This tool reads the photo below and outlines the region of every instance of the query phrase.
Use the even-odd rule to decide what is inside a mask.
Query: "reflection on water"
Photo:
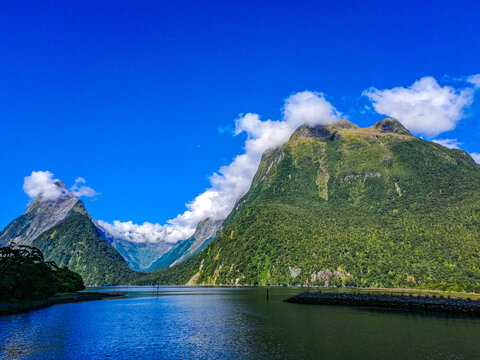
[[[281,301],[301,291],[297,289],[271,288],[268,302],[265,288],[208,288],[162,287],[158,293],[147,287],[120,288],[129,292],[126,299],[95,301],[57,306],[23,314],[0,317],[0,359],[136,359],[140,358],[165,359],[332,359],[475,359],[480,357],[480,319],[407,312],[379,311],[343,307],[288,304]]]

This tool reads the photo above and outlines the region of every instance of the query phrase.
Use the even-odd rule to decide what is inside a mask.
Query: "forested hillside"
[[[369,128],[361,129],[345,120],[328,127],[300,127],[285,146],[264,154],[251,188],[223,224],[223,230],[203,252],[170,269],[159,271],[142,278],[142,282],[210,284],[299,284],[411,287],[480,291],[480,168],[467,153],[413,137],[398,121],[386,119]]]

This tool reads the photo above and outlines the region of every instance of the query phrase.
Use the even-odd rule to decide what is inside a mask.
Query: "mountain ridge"
[[[449,149],[413,136],[396,120],[387,118],[368,128],[360,128],[346,120],[327,126],[302,126],[293,133],[287,144],[264,154],[250,189],[223,223],[223,230],[205,250],[180,264],[142,277],[141,282],[159,282],[169,284],[300,284],[435,288],[457,290],[478,290],[480,285],[480,168],[466,152]]]

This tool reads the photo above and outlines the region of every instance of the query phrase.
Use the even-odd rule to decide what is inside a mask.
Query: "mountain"
[[[31,203],[26,212],[11,223],[0,233],[0,246],[4,246],[11,242],[19,244],[34,246],[41,250],[46,261],[53,261],[60,266],[68,266],[70,270],[77,272],[82,276],[87,285],[97,285],[124,284],[133,280],[136,275],[128,266],[120,254],[109,244],[102,237],[80,199],[72,195],[67,191],[63,191],[64,196],[56,200],[46,200],[39,196]],[[56,185],[65,190],[65,185],[57,180]]]
[[[68,216],[76,214],[89,215],[83,203],[79,198],[72,196],[63,196],[58,199],[51,201],[45,201],[40,197],[35,198],[28,208],[26,212],[11,223],[0,233],[0,246],[4,246],[11,241],[25,245],[31,245],[34,239],[44,232],[57,225]],[[61,181],[56,180],[55,184],[67,193],[68,191],[65,185]]]
[[[215,220],[207,219],[199,223],[194,234],[187,240],[177,243],[174,247],[164,254],[149,267],[147,271],[153,271],[172,266],[181,262],[203,250],[215,237],[221,228],[222,220]]]
[[[110,233],[103,227],[99,224],[95,222],[97,228],[102,237],[120,253],[128,264],[131,269],[138,271],[148,271],[152,264],[171,249],[175,245],[163,241],[154,243],[144,242],[133,242],[122,238],[116,237]]]
[[[250,189],[223,223],[223,230],[202,252],[173,267],[148,274],[140,279],[140,283],[154,282],[176,284],[303,284],[432,288],[456,290],[480,290],[480,168],[465,151],[445,147],[413,136],[395,119],[385,119],[369,128],[360,128],[345,120],[329,126],[299,127],[286,145],[264,154]]]
[[[42,251],[46,259],[50,261],[54,261],[58,266],[67,266],[71,270],[79,273],[83,278],[86,284],[91,285],[105,285],[124,284],[129,283],[134,280],[136,273],[130,269],[123,258],[111,245],[106,242],[98,231],[91,219],[85,215],[75,214],[66,218],[56,226],[45,232],[37,238],[33,240],[32,245]]]

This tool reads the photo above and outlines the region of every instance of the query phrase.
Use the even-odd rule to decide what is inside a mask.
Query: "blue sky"
[[[423,1],[381,2],[377,1],[285,2],[210,1],[206,2],[98,1],[77,2],[61,1],[4,1],[0,6],[0,165],[3,173],[0,179],[0,229],[24,211],[29,200],[22,189],[24,177],[37,170],[50,171],[69,186],[80,176],[101,195],[84,201],[95,219],[161,223],[185,211],[185,204],[209,187],[209,176],[242,152],[246,135],[231,136],[240,113],[257,112],[262,118],[281,119],[284,101],[293,93],[306,90],[322,92],[330,103],[357,124],[367,127],[384,116],[371,112],[363,113],[366,99],[360,95],[367,88],[387,89],[409,86],[422,77],[432,76],[442,85],[457,86],[460,78],[480,73],[479,1]],[[458,122],[455,130],[437,136],[443,139],[457,139],[468,152],[480,152],[479,97],[477,93],[464,119]]]

